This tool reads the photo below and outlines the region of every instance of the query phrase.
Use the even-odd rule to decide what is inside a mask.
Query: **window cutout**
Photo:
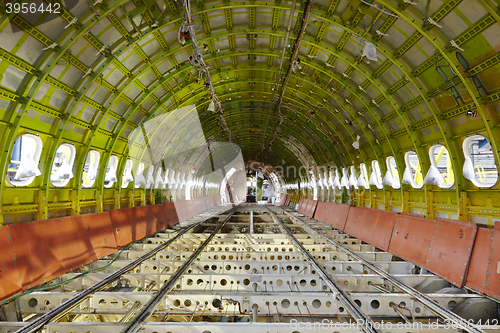
[[[350,166],[350,173],[349,180],[348,182],[349,186],[354,186],[355,189],[358,189],[357,178],[357,174],[354,166]]]
[[[100,157],[100,153],[94,150],[90,150],[88,154],[85,162],[84,169],[82,176],[82,186],[86,188],[93,186],[97,176]]]
[[[337,168],[334,170],[335,176],[333,181],[333,185],[337,188],[339,189],[341,188],[339,172]]]
[[[109,160],[106,170],[106,172],[104,182],[104,186],[105,188],[109,188],[113,186],[114,182],[118,181],[116,176],[118,164],[118,158],[116,155],[112,155]]]
[[[17,186],[26,186],[31,184],[36,176],[41,175],[38,165],[42,149],[42,140],[37,136],[29,134],[24,134],[18,138],[14,144],[10,163],[8,167],[7,174],[8,179],[11,184]]]
[[[163,184],[164,182],[164,188],[166,188],[167,190],[169,183],[169,173],[171,172],[170,169],[166,169],[164,175],[164,179]]]
[[[154,167],[155,166],[151,165],[148,170],[148,173],[146,181],[146,188],[148,189],[153,187],[154,183]]]
[[[169,189],[175,189],[175,170],[170,170],[169,175],[169,179],[168,186],[169,184]]]
[[[372,171],[369,180],[369,185],[373,185],[377,187],[379,189],[383,189],[381,172],[379,164],[377,160],[373,160],[372,163]]]
[[[395,189],[399,189],[400,187],[399,175],[396,164],[394,156],[390,156],[386,158],[386,163],[388,171],[386,172],[391,174],[389,175],[392,176],[392,181],[391,186]],[[386,177],[383,178],[386,179],[387,175],[386,173]]]
[[[493,154],[491,145],[488,139],[480,135],[475,135],[465,139],[463,143],[463,150],[466,160],[463,169],[464,177],[472,182],[476,187],[490,187],[496,184],[498,180],[498,169],[495,163],[494,154]]]
[[[423,185],[423,177],[421,167],[418,156],[415,151],[410,151],[405,154],[405,163],[406,165],[405,174],[403,177],[405,180],[405,175],[410,177],[408,185],[409,184],[414,188],[421,188]],[[407,183],[404,180],[403,183]]]
[[[128,187],[129,183],[134,181],[134,179],[132,175],[132,171],[133,163],[131,159],[128,159],[126,162],[123,174],[122,181],[122,188],[124,188]]]
[[[335,175],[334,170],[333,168],[328,171],[328,186],[333,188],[335,185],[334,186],[334,181]]]
[[[162,176],[162,169],[160,166],[156,174],[155,183],[155,189],[162,189],[164,188],[164,184]]]
[[[428,182],[426,182],[424,178],[424,184],[434,180],[434,183],[431,184],[436,184],[442,188],[447,188],[451,187],[454,183],[454,174],[449,154],[445,146],[441,145],[435,145],[430,148],[429,153],[431,163],[431,167],[426,177]],[[437,177],[436,168],[442,178],[442,182],[440,179],[435,179]]]
[[[175,179],[176,187],[174,188],[178,189],[181,189],[182,188],[181,179],[181,175],[179,170],[176,174],[177,174],[176,178]]]
[[[348,182],[349,176],[347,172],[346,168],[342,168],[342,177],[340,183],[341,187],[349,188]]]
[[[76,155],[76,150],[74,146],[69,144],[63,144],[58,147],[52,168],[50,177],[52,185],[58,187],[62,187],[68,184],[69,180],[75,176],[72,171],[75,157]]]
[[[360,175],[358,181],[358,186],[363,187],[366,189],[369,189],[369,180],[367,171],[366,167],[364,163],[361,163],[360,166]]]
[[[137,188],[141,187],[146,185],[146,180],[143,174],[144,170],[144,164],[142,161],[138,166],[135,178],[135,182],[134,187]]]

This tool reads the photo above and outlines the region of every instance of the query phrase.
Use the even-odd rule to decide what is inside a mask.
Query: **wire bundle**
[[[178,41],[183,45],[185,44],[187,39],[191,39],[193,50],[192,54],[189,58],[190,63],[194,66],[199,67],[198,81],[200,84],[204,74],[205,78],[204,86],[210,95],[210,100],[208,110],[220,113],[220,127],[228,133],[229,138],[229,142],[231,142],[231,131],[230,131],[223,115],[223,108],[214,88],[209,71],[209,67],[205,62],[199,49],[196,37],[195,26],[191,16],[191,9],[189,0],[183,0],[184,14],[184,21],[179,28],[178,37]]]

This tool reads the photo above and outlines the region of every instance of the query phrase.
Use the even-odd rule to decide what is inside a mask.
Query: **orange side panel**
[[[305,205],[307,201],[306,200],[308,199],[301,199],[299,203],[299,205],[297,209],[297,211],[303,214],[304,212]]]
[[[148,225],[146,216],[147,210],[143,208],[145,206],[136,207],[113,210],[109,211],[112,225],[114,229],[116,242],[119,247],[125,246],[135,241],[143,238],[147,236]]]
[[[297,212],[300,212],[301,211],[301,207],[303,202],[303,199],[301,199],[298,204],[297,208]]]
[[[308,210],[308,206],[309,208],[310,202],[312,200],[308,199],[304,199],[304,202],[302,208],[302,213],[307,216]]]
[[[64,218],[61,223],[57,220],[37,221],[30,223],[21,223],[16,225],[12,225],[10,229],[13,242],[13,249],[16,260],[17,267],[24,290],[35,287],[40,284],[68,271],[61,261],[61,255],[57,248],[62,245],[63,236],[67,235],[71,237],[73,242],[76,236],[70,235],[64,231],[71,229],[64,224],[71,224],[70,218]],[[74,250],[78,252],[78,244],[73,248],[70,242],[67,246],[67,251]],[[89,238],[89,235],[82,230],[86,234],[81,236]],[[76,253],[75,256],[81,255],[81,253]],[[71,251],[66,254],[71,256]],[[70,261],[65,264],[70,265]],[[94,254],[93,249],[90,253]],[[85,253],[82,258],[85,258]]]
[[[287,198],[287,196],[283,195],[282,195],[280,199],[280,203],[279,204],[280,206],[284,206]]]
[[[304,210],[304,215],[305,215],[312,218],[314,215],[318,202],[317,200],[307,200],[306,206]]]
[[[199,214],[207,210],[206,204],[205,197],[199,197],[193,200],[196,214]]]
[[[287,196],[287,198],[285,204],[285,205],[289,205],[289,204],[291,200],[291,196]]]
[[[158,221],[158,231],[162,231],[169,227],[174,225],[178,223],[179,221],[176,211],[175,205],[173,202],[169,202],[164,204],[160,206],[158,216],[157,215]]]
[[[429,250],[436,225],[436,221],[415,217],[408,215],[397,215],[389,250],[390,252],[410,261],[422,266],[425,266]]]
[[[184,200],[182,201],[178,201],[174,202],[175,209],[178,217],[179,222],[185,221],[186,220],[196,215],[198,213],[196,213],[194,205],[193,200]]]
[[[345,228],[345,232],[370,244],[375,246],[380,249],[386,251],[388,247],[395,222],[396,214],[395,212],[386,211],[361,207],[352,207],[350,208]]]
[[[97,260],[97,257],[93,248],[89,231],[87,227],[81,219],[77,219],[70,217],[66,217],[59,219],[51,219],[46,222],[52,226],[49,228],[55,231],[48,237],[51,244],[52,255],[62,264],[65,272],[79,267],[84,264]],[[47,228],[46,224],[43,228]]]
[[[465,275],[476,233],[477,226],[474,223],[442,220],[428,220],[423,218],[406,215],[400,215],[396,217],[396,221],[389,249],[390,252],[419,265],[443,278],[459,287],[463,286]]]
[[[494,229],[478,228],[477,234],[473,249],[468,271],[466,286],[478,291],[489,295],[496,298],[500,298],[500,228],[500,223],[497,222]]]
[[[346,222],[350,207],[346,204],[339,204],[331,202],[326,203],[324,202],[318,202],[314,217],[316,219],[331,225],[336,228],[344,231]]]
[[[487,288],[486,293],[493,297],[498,299],[500,296],[500,223],[496,221],[496,225],[492,233],[493,233],[491,243],[491,249],[489,259],[488,267],[487,284]]]
[[[205,197],[205,200],[207,209],[210,209],[214,207],[214,200],[213,196],[207,196],[209,197]]]
[[[15,255],[11,248],[13,244],[12,243],[10,231],[10,226],[3,226],[0,230],[0,301],[7,299],[11,295],[15,293],[20,293],[22,290],[22,282],[17,268]]]
[[[118,248],[114,234],[113,227],[111,223],[110,217],[108,212],[90,214],[72,217],[72,220],[81,220],[90,235],[90,242],[97,258],[100,258],[109,254],[117,250]]]
[[[297,210],[300,214],[302,211],[302,207],[304,203],[304,200],[306,199],[300,199],[299,203],[297,207]]]
[[[146,222],[147,227],[146,232],[146,236],[153,234],[159,231],[158,226],[158,215],[160,214],[161,204],[158,204],[154,205],[141,206],[144,210],[145,211],[141,212]]]
[[[470,259],[472,249],[477,231],[477,227],[475,223],[471,222],[456,221],[436,220],[437,225],[434,232],[428,257],[427,269],[459,287],[462,287],[465,282],[466,269]]]
[[[139,240],[153,233],[156,228],[156,220],[154,220],[154,216],[150,213],[150,206],[140,206],[136,207],[128,208],[125,209],[127,217],[126,223],[130,228],[132,236],[132,242]]]
[[[305,216],[308,210],[308,207],[311,200],[309,199],[304,199],[304,202],[302,208],[302,212]]]

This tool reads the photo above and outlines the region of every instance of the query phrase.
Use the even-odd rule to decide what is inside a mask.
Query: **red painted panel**
[[[117,250],[119,246],[124,246],[177,223],[178,219],[175,204],[171,203],[163,205],[154,205],[115,210],[108,212],[25,223],[7,226],[0,228],[0,300],[6,299],[14,294],[37,286],[71,270],[87,264],[94,260]],[[184,201],[184,207],[194,215],[194,207],[191,201]]]
[[[429,252],[426,268],[432,272],[438,275],[457,286],[462,287],[465,281],[465,275],[477,231],[477,227],[475,223],[471,222],[439,220],[435,223],[437,224],[431,243],[431,248]]]
[[[193,200],[196,215],[201,213],[207,210],[206,204],[205,197],[198,197]]]
[[[466,286],[478,291],[489,295],[495,298],[500,298],[500,223],[497,222],[494,229],[482,228],[478,228],[477,234],[473,249],[468,271]]]
[[[335,228],[342,230],[344,230],[350,207],[346,204],[339,204],[332,202],[324,203],[326,202],[318,202],[314,217],[316,219],[331,225]]]
[[[175,205],[173,202],[169,202],[164,204],[160,206],[159,211],[157,216],[158,230],[158,231],[162,231],[169,227],[174,225],[178,223],[179,221],[176,211]]]
[[[51,224],[50,228],[53,232],[49,237],[49,239],[53,256],[61,263],[65,272],[79,267],[83,264],[90,263],[98,258],[96,255],[91,242],[90,233],[88,228],[82,220],[71,217],[64,217],[66,218],[48,220],[47,223]],[[42,227],[47,229],[47,226]]]
[[[299,203],[299,205],[297,209],[297,211],[303,214],[305,210],[305,206],[307,202],[307,199],[301,199]]]
[[[389,249],[390,252],[410,261],[425,267],[427,262],[427,258],[436,226],[436,221],[407,215],[397,215],[395,224]]]
[[[65,219],[59,226],[52,221],[37,221],[30,223],[21,223],[10,226],[10,232],[13,243],[12,250],[16,259],[16,264],[20,279],[24,290],[34,287],[57,276],[59,274],[64,274],[67,270],[59,259],[55,247],[59,245],[58,234],[65,235],[57,228],[64,228],[64,224],[72,222]]]
[[[444,278],[448,281],[460,287],[463,285],[467,266],[476,234],[476,226],[474,223],[445,220],[428,220],[423,218],[406,215],[400,215],[396,217],[396,221],[389,249],[390,252],[419,265],[432,272]]]
[[[345,232],[368,243],[373,245],[380,249],[386,251],[389,245],[393,228],[395,223],[396,216],[395,212],[386,211],[361,207],[350,207],[348,216],[345,228]]]
[[[310,200],[308,199],[306,203],[304,211],[304,215],[305,215],[312,218],[316,209],[318,202],[317,200]]]
[[[119,247],[125,246],[135,241],[143,238],[147,236],[148,225],[146,217],[147,210],[146,206],[140,206],[131,208],[112,210],[109,212],[112,225],[114,229],[116,242]]]
[[[473,289],[485,293],[487,288],[486,283],[486,272],[488,269],[488,262],[490,254],[491,244],[491,237],[493,237],[493,230],[479,227],[478,230],[473,248],[470,262],[467,277],[466,286],[467,286]]]
[[[174,202],[174,204],[178,218],[180,222],[184,221],[198,214],[196,213],[195,209],[194,204],[192,200],[185,200],[183,201],[178,201]]]
[[[3,226],[0,230],[0,301],[3,301],[13,294],[18,293],[22,291],[22,282],[17,268],[15,255],[11,248],[12,248],[12,243],[10,231],[10,226]]]
[[[81,220],[90,235],[90,242],[97,258],[100,258],[117,250],[118,248],[114,234],[113,227],[110,219],[109,212],[90,214],[72,217],[72,220]]]
[[[488,267],[486,293],[495,298],[500,298],[500,223],[496,222],[495,228],[493,229],[492,233],[490,253]]]
[[[215,206],[214,204],[214,200],[213,196],[207,196],[209,197],[205,197],[205,201],[207,209],[210,209],[214,207]]]

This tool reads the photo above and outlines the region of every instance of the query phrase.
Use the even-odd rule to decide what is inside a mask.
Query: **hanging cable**
[[[220,100],[215,91],[213,83],[210,76],[209,67],[205,62],[199,49],[194,23],[191,16],[190,0],[183,0],[184,16],[184,20],[179,27],[178,36],[178,41],[184,46],[188,38],[191,39],[193,51],[189,58],[190,63],[194,66],[199,67],[198,81],[201,85],[201,78],[205,75],[206,79],[204,84],[209,94],[209,105],[208,110],[214,112],[219,112],[220,116],[221,128],[227,132],[228,136],[228,141],[232,142],[230,129],[228,127],[223,115],[223,109]]]

